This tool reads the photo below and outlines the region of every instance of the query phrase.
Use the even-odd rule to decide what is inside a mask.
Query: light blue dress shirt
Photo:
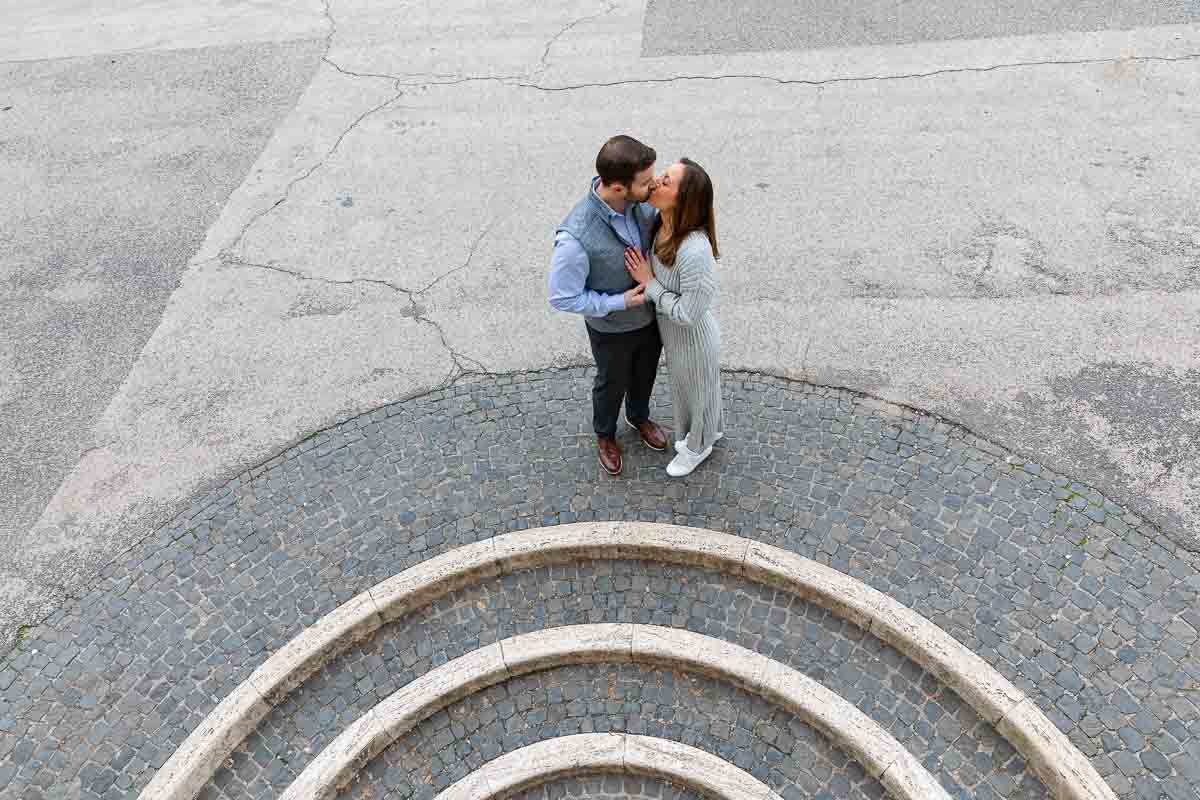
[[[568,233],[560,232],[556,235],[551,262],[549,280],[549,302],[558,311],[582,314],[589,317],[602,317],[613,311],[626,309],[624,294],[605,294],[587,289],[585,285],[589,270],[589,263],[587,255],[579,241]],[[636,204],[628,202],[624,214],[603,203],[609,214],[609,223],[622,241],[631,247],[640,248],[640,231],[636,220],[631,212]],[[591,191],[595,194],[600,178],[594,177]]]

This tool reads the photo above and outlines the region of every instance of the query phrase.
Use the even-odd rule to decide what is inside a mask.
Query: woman
[[[713,185],[708,175],[697,163],[685,158],[670,166],[658,180],[648,200],[660,213],[654,227],[654,243],[649,262],[643,254],[632,247],[626,251],[627,268],[635,280],[645,287],[645,294],[654,304],[671,378],[676,434],[676,455],[666,469],[674,478],[689,474],[711,454],[713,443],[722,437],[723,426],[719,363],[719,328],[711,310],[717,291],[714,260],[720,255],[716,241]]]

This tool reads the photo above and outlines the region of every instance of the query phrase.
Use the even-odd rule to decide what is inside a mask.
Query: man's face
[[[653,163],[649,167],[635,174],[627,193],[627,200],[634,202],[643,202],[647,201],[654,186],[655,181]]]

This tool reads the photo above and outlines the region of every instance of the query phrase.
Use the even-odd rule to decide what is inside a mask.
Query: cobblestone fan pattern
[[[499,532],[587,519],[654,519],[733,533],[789,549],[854,575],[926,615],[1031,694],[1123,797],[1196,800],[1200,795],[1200,563],[1154,528],[1081,483],[1015,457],[966,431],[917,412],[899,412],[852,393],[748,374],[726,374],[727,435],[705,466],[681,482],[664,476],[665,455],[649,452],[623,431],[627,454],[624,477],[600,476],[588,422],[589,370],[569,369],[483,379],[382,408],[326,430],[208,494],[99,577],[91,593],[31,630],[0,664],[0,783],[21,799],[130,797],[215,704],[273,649],[359,591],[423,559]],[[656,416],[669,418],[665,388],[656,396]]]
[[[578,733],[620,731],[681,741],[720,757],[763,781],[787,800],[825,796],[833,800],[866,800],[886,797],[883,787],[809,726],[796,717],[729,685],[707,678],[630,665],[589,665],[548,670],[495,686],[449,707],[388,748],[361,772],[358,780],[339,796],[347,800],[366,800],[385,788],[387,798],[430,800],[440,791],[501,754],[546,739]]]
[[[478,648],[511,636],[563,625],[604,622],[628,622],[679,627],[734,642],[786,664],[818,680],[885,727],[958,797],[1034,800],[1048,796],[1038,780],[1006,741],[953,693],[900,653],[816,606],[770,588],[699,569],[633,561],[604,561],[522,571],[466,588],[379,631],[375,637],[329,664],[269,717],[247,741],[231,767],[215,776],[212,799],[241,800],[274,796],[271,787],[292,782],[313,757],[365,711],[430,669]]]
[[[592,775],[558,779],[512,795],[507,800],[567,800],[572,797],[581,800],[701,800],[704,796],[690,790],[659,779],[628,775]]]

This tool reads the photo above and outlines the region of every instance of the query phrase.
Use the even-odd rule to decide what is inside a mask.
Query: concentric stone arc
[[[153,797],[191,798],[235,745],[233,731],[249,730],[260,719],[261,697],[281,697],[304,681],[316,665],[335,657],[349,642],[367,635],[387,619],[396,619],[462,585],[473,576],[497,575],[520,568],[580,559],[617,556],[656,559],[741,572],[815,602],[888,641],[938,675],[992,722],[1006,722],[1006,733],[1061,798],[1105,798],[1115,796],[1082,755],[1006,679],[935,626],[879,592],[829,568],[790,553],[733,536],[666,525],[613,523],[569,525],[501,536],[459,548],[425,562],[357,596],[292,641],[249,677],[254,691],[242,691],[245,720],[222,706],[175,754],[143,794],[143,800]],[[625,645],[613,644],[607,629],[595,629],[601,644],[579,639],[580,630],[552,628],[522,641],[523,671],[606,657],[612,660],[626,660]],[[369,744],[358,758],[345,757],[349,741],[384,738],[379,707],[331,745],[320,785],[339,785],[385,745]],[[460,673],[475,675],[441,705],[507,674],[503,642],[455,660]],[[749,680],[759,692],[784,699],[808,695],[817,687],[789,685],[808,679],[776,663],[758,673],[738,673],[738,681]],[[643,661],[671,664],[689,649],[688,632],[658,628],[639,651]],[[871,748],[840,739],[848,720],[822,717],[811,710],[802,716],[825,721],[816,726],[849,749],[868,769],[883,747]],[[726,643],[727,652],[715,651],[712,661],[691,665],[718,674],[731,653],[748,652]],[[408,709],[425,688],[409,686],[397,693],[391,707]],[[888,763],[874,763],[873,775],[884,775],[897,756],[893,752]],[[416,721],[407,710],[391,727],[399,729]],[[1022,713],[1009,721],[1008,714],[1020,705]],[[424,676],[435,684],[449,678]],[[310,794],[287,795],[294,800]]]
[[[660,738],[619,733],[593,733],[562,737],[533,744],[499,757],[439,794],[436,800],[490,800],[497,797],[505,797],[560,778],[599,773],[631,774],[661,779],[693,790],[713,800],[782,800],[770,787],[719,758],[697,748]]]
[[[895,800],[949,800],[949,795],[902,745],[849,703],[803,675],[744,648],[687,631],[639,625],[586,624],[549,629],[517,637],[474,652],[437,669],[396,692],[350,726],[319,754],[281,796],[281,800],[330,800],[370,760],[422,720],[473,691],[511,678],[564,665],[629,661],[667,666],[680,671],[695,671],[729,681],[784,706],[832,739],[890,791]]]

